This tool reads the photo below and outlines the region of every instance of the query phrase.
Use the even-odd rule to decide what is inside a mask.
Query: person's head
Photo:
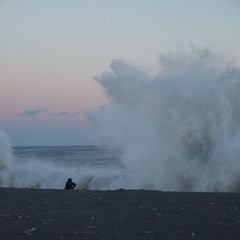
[[[68,182],[72,182],[72,178],[68,178]]]

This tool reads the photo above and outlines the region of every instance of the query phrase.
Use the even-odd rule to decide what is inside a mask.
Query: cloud
[[[47,112],[47,109],[45,108],[41,108],[43,109],[38,109],[28,110],[20,114],[22,116],[34,116],[38,114],[43,112]]]
[[[68,112],[61,111],[56,113],[51,113],[50,116],[64,116],[68,115]]]
[[[34,116],[41,113],[46,112],[48,112],[47,108],[41,108],[37,109],[27,110],[19,115],[23,116]],[[49,113],[49,115],[50,117],[55,116],[61,116],[59,117],[69,115],[73,117],[79,116],[80,112],[75,112],[71,114],[71,113],[64,111],[58,111],[60,112],[55,112]]]
[[[79,112],[75,112],[70,115],[73,117],[75,117],[79,115],[81,113]]]

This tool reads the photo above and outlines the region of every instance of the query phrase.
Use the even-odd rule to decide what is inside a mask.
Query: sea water
[[[92,126],[94,146],[65,147],[11,148],[5,133],[0,133],[0,186],[11,187],[62,188],[67,178],[71,177],[76,182],[79,189],[149,189],[169,191],[208,191],[239,192],[240,188],[240,68],[231,62],[227,62],[207,49],[198,49],[192,46],[190,52],[170,52],[159,57],[159,72],[151,74],[140,68],[119,60],[114,60],[111,65],[112,70],[95,79],[101,85],[110,101],[109,105],[100,107],[97,111],[91,111],[86,114]]]
[[[121,188],[126,180],[125,177],[125,170],[120,161],[121,152],[117,149],[110,148],[105,146],[100,147],[92,146],[61,146],[39,147],[10,147],[6,142],[1,144],[2,152],[0,157],[1,161],[0,176],[0,187],[40,188],[63,189],[68,178],[72,178],[77,185],[76,189],[103,190],[109,190]]]

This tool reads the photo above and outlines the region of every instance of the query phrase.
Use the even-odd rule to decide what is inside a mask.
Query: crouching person
[[[73,189],[76,187],[76,182],[75,184],[72,180],[72,178],[68,178],[68,180],[65,185],[65,188],[66,190]]]

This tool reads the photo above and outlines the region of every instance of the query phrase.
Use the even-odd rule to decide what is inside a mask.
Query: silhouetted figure
[[[72,183],[72,178],[68,178],[68,180],[65,185],[65,188],[66,190],[73,189],[77,186],[76,185],[73,181]]]

